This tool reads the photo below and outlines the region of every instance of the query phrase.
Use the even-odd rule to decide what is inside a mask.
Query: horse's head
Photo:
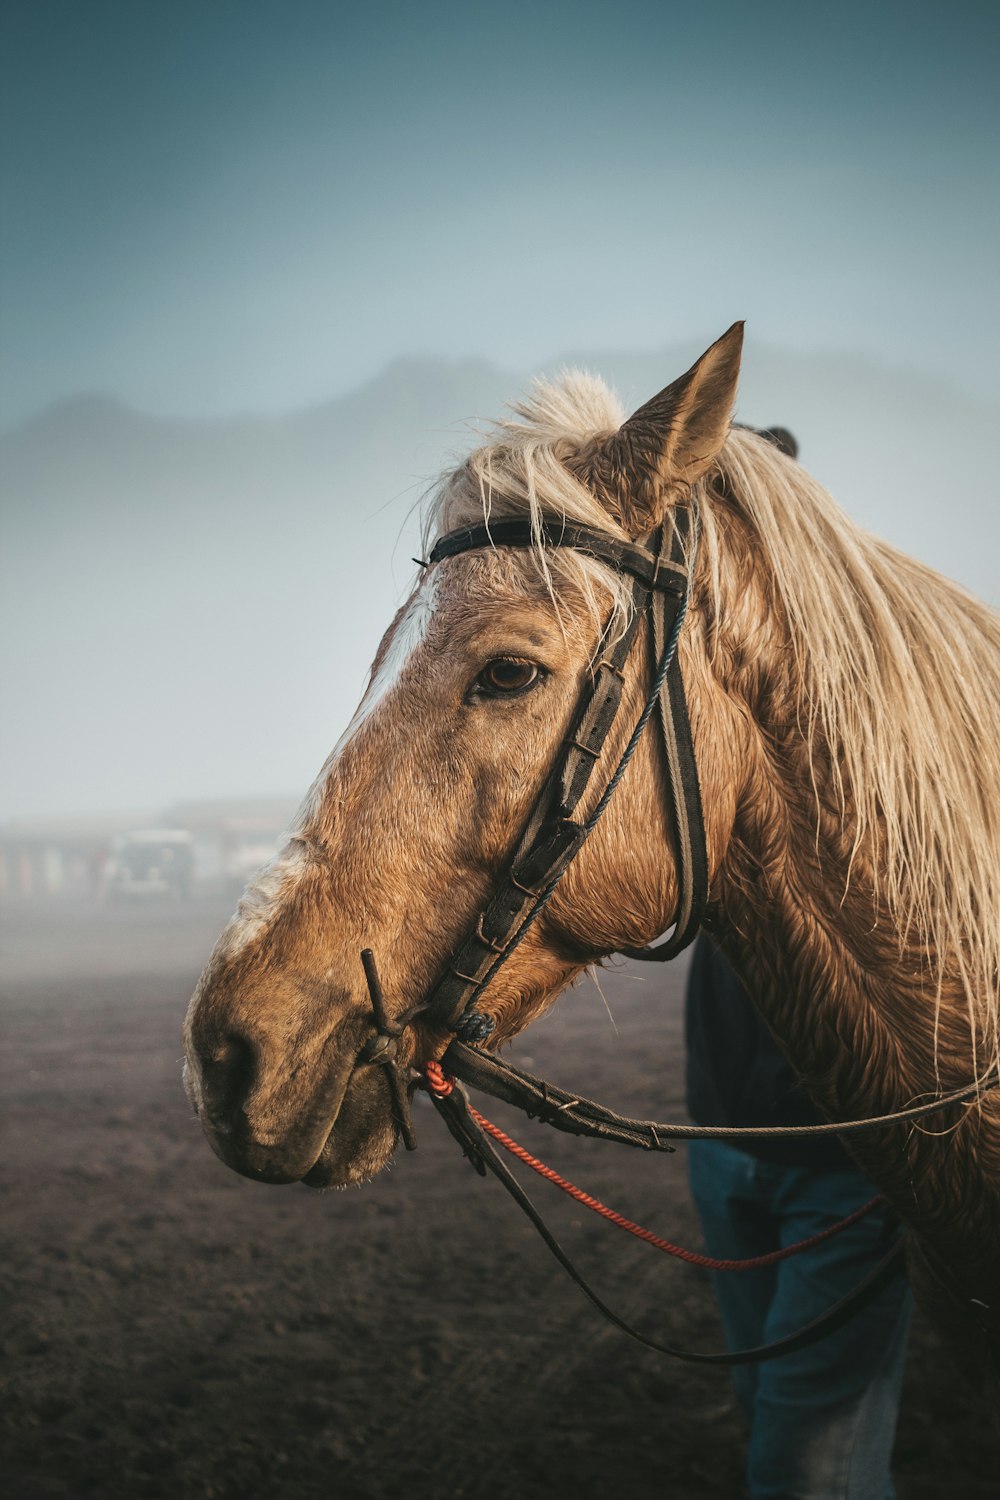
[[[570,724],[601,640],[627,628],[632,597],[625,578],[589,555],[540,545],[528,549],[480,548],[426,567],[381,644],[361,706],[320,774],[283,852],[248,889],[205,970],[188,1013],[188,1085],[210,1140],[224,1162],[261,1180],[343,1184],[368,1178],[388,1160],[397,1137],[385,1071],[358,1065],[372,1023],[359,952],[374,949],[392,1016],[418,1008],[484,904],[516,845]],[[714,465],[729,431],[743,330],[737,324],[682,377],[623,424],[606,389],[581,377],[546,389],[442,484],[430,521],[435,534],[507,515],[582,523],[620,541],[644,538]],[[585,965],[623,946],[647,942],[669,924],[678,899],[667,827],[663,774],[655,744],[644,740],[602,822],[571,865],[550,904],[488,988],[479,1006],[494,1019],[496,1041],[516,1035]],[[613,766],[649,688],[650,647],[639,638],[626,663],[623,704],[599,764]],[[696,660],[705,649],[690,621],[681,644],[696,742],[711,682]],[[405,1060],[420,1064],[447,1045],[447,1032],[418,1019],[400,1041]],[[733,802],[712,797],[707,826],[709,860],[716,860],[733,821]],[[716,735],[708,755],[723,763],[732,748]]]

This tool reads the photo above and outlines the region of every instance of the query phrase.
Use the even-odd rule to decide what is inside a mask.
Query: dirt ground
[[[729,1499],[740,1495],[743,1435],[726,1374],[668,1363],[607,1328],[566,1278],[496,1184],[476,1178],[425,1100],[415,1110],[420,1149],[364,1190],[330,1194],[255,1185],[228,1172],[212,1155],[189,1111],[180,1083],[181,1019],[198,970],[227,912],[210,903],[152,908],[31,907],[6,911],[2,934],[4,1255],[6,1492],[19,1500],[313,1500],[578,1497]],[[604,985],[616,1026],[592,984],[573,992],[517,1048],[525,1064],[638,1115],[682,1115],[681,967],[665,974],[610,973]],[[1000,1446],[919,1320],[911,1348],[895,1466],[900,1500],[976,1500],[997,1494]],[[721,1338],[705,1273],[657,1256],[539,1183],[537,1193],[563,1240],[616,1308],[679,1344],[717,1348]],[[660,1159],[547,1133],[491,1103],[485,1110],[573,1178],[640,1221],[691,1246],[699,1243],[681,1155]]]

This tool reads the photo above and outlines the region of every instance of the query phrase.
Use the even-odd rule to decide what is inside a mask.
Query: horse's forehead
[[[482,634],[505,628],[530,636],[537,636],[539,644],[551,633],[559,616],[553,601],[539,592],[533,593],[498,590],[492,593],[483,592],[467,593],[456,591],[441,598],[422,638],[431,650],[438,648],[457,648],[474,641]]]
[[[436,637],[462,630],[479,621],[544,622],[554,618],[559,611],[534,556],[525,550],[506,548],[501,550],[482,549],[448,559],[441,567],[435,594],[435,607],[426,635]]]
[[[537,578],[520,588],[476,589],[470,593],[457,590],[441,599],[412,663],[431,673],[481,666],[491,657],[524,657],[536,660],[548,671],[560,670],[590,657],[600,630],[600,619],[564,588],[555,597],[548,592],[543,581]]]

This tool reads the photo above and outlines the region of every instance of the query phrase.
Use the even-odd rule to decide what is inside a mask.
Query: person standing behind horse
[[[733,1367],[733,1384],[750,1428],[746,1478],[750,1500],[888,1500],[895,1495],[890,1470],[912,1303],[907,1279],[901,1274],[875,1300],[831,1335],[796,1353],[761,1364]],[[716,1140],[692,1141],[689,1150],[690,1182],[709,1255],[745,1260],[787,1246],[829,1227],[873,1196],[871,1186],[834,1137],[812,1139],[752,1138],[741,1148]],[[789,1126],[820,1122],[726,957],[709,939],[701,936],[694,949],[686,996],[688,1110],[695,1123],[716,1126]],[[712,1275],[730,1350],[759,1346],[800,1329],[848,1292],[881,1258],[885,1250],[885,1216],[878,1209],[823,1244],[766,1269]]]

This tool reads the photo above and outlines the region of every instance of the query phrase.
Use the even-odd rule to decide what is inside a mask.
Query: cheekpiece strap
[[[541,537],[545,546],[563,546],[582,551],[632,578],[632,609],[627,627],[617,638],[605,637],[563,746],[522,834],[509,867],[498,878],[494,891],[429,996],[426,1010],[429,1020],[453,1030],[466,1042],[484,1041],[492,1029],[491,1019],[475,1008],[477,999],[539,913],[594,825],[579,814],[600,756],[620,710],[627,659],[644,620],[652,613],[655,623],[654,638],[658,656],[680,620],[688,591],[683,549],[690,517],[686,507],[677,512],[668,537],[659,534],[655,551],[616,540],[593,529],[572,523],[544,526],[540,532],[527,520],[510,518],[449,533],[437,543],[428,557],[431,564],[470,550],[499,546],[531,549]],[[675,664],[670,676],[680,676]]]
[[[658,725],[667,768],[670,796],[668,800],[678,894],[678,908],[673,933],[658,945],[620,950],[629,958],[660,962],[671,960],[692,942],[700,927],[709,897],[709,873],[702,801],[681,670],[675,665],[663,682],[657,704]],[[654,596],[651,602],[655,659],[661,660],[669,635],[669,621],[662,597]],[[671,536],[671,562],[682,562],[681,539],[677,526]]]

